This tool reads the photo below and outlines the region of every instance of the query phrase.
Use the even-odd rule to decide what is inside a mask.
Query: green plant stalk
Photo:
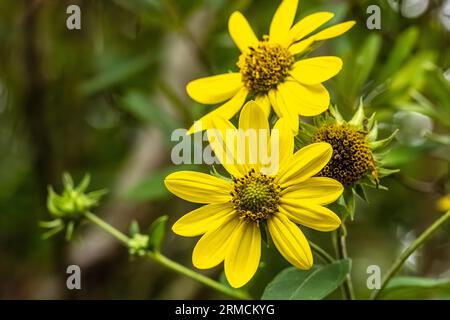
[[[311,248],[324,262],[330,264],[334,262],[335,262],[335,260],[331,255],[318,245],[311,241],[309,241]]]
[[[113,236],[121,242],[126,246],[128,247],[130,239],[130,238],[100,218],[94,214],[90,212],[84,212],[84,217],[91,222],[95,224],[101,228],[105,231]]]
[[[184,266],[167,258],[159,252],[149,252],[148,255],[150,257],[156,262],[178,273],[186,276],[207,286],[215,290],[231,297],[243,300],[247,300],[251,298],[246,292],[238,290],[233,289],[200,274],[191,269],[187,268]]]
[[[339,260],[348,258],[348,254],[347,250],[346,239],[347,233],[344,222],[342,221],[341,227],[333,233],[334,235],[333,243],[334,243],[336,254],[337,259]],[[354,300],[355,298],[352,279],[351,277],[351,273],[348,273],[342,285],[342,290],[344,299],[349,300]]]
[[[450,216],[450,211],[448,211],[438,219],[419,236],[397,259],[388,271],[386,275],[383,280],[379,290],[373,291],[370,298],[374,300],[377,299],[390,281],[401,269],[407,259],[431,237],[445,222],[449,220]]]
[[[220,283],[194,271],[166,257],[159,252],[148,252],[147,256],[149,257],[161,265],[166,267],[171,270],[188,277],[209,287],[219,292],[234,298],[244,300],[252,299],[246,292],[245,292],[228,287]],[[130,238],[91,212],[85,212],[84,214],[85,218],[116,238],[126,246],[129,247]]]

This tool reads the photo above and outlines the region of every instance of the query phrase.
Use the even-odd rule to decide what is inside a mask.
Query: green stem
[[[252,298],[247,293],[242,291],[233,289],[194,271],[166,257],[159,252],[148,252],[148,256],[156,262],[178,273],[186,276],[205,285],[206,286],[231,297],[244,300]],[[128,248],[130,239],[129,237],[98,217],[94,214],[90,212],[85,212],[84,215],[86,219],[95,224],[120,241]]]
[[[311,248],[324,262],[330,264],[334,262],[335,262],[335,260],[331,255],[318,245],[311,241],[309,241]]]
[[[124,244],[124,245],[128,246],[130,239],[129,237],[118,230],[103,220],[98,217],[94,214],[90,212],[85,212],[84,215],[86,219],[87,219],[101,228],[108,233],[109,233]]]
[[[150,257],[156,262],[180,274],[182,274],[211,288],[217,291],[229,296],[237,299],[246,300],[250,299],[250,296],[245,292],[238,290],[233,289],[194,271],[180,264],[169,259],[163,255],[158,252],[149,252],[148,255]]]
[[[380,289],[372,292],[371,299],[378,299],[381,293],[386,287],[390,280],[400,271],[406,260],[432,236],[450,217],[450,210],[438,219],[429,227],[408,247],[397,259],[388,271],[381,284]]]
[[[347,259],[348,255],[346,241],[347,231],[344,223],[342,221],[341,227],[334,233],[334,237],[333,242],[335,246],[336,254],[338,260]],[[352,281],[351,274],[349,273],[343,283],[342,288],[344,299],[349,300],[354,300],[355,298]]]

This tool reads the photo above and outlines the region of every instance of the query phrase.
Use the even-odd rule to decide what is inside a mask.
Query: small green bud
[[[149,237],[150,236],[137,233],[133,235],[133,236],[129,242],[129,252],[131,255],[135,255],[141,257],[145,256],[147,254],[149,245]]]
[[[72,178],[69,173],[64,173],[62,178],[64,190],[61,194],[57,194],[51,185],[48,188],[47,207],[51,215],[55,218],[53,221],[43,222],[40,223],[41,227],[49,229],[49,231],[44,234],[44,238],[50,237],[64,230],[65,230],[66,239],[70,240],[73,234],[74,230],[79,224],[83,218],[83,214],[98,205],[99,201],[102,196],[106,194],[107,190],[100,190],[87,193],[85,192],[89,185],[90,179],[90,175],[85,175],[85,176],[78,186],[75,186]]]
[[[74,186],[71,176],[66,172],[63,177],[63,181],[64,189],[61,195],[58,195],[50,185],[47,203],[48,209],[55,218],[61,218],[65,220],[79,220],[84,212],[88,211],[97,205],[100,199],[106,192],[105,190],[101,190],[88,193],[84,193],[89,184],[89,175],[86,175],[77,187]]]

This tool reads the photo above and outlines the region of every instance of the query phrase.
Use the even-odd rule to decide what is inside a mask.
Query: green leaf
[[[396,129],[390,136],[384,139],[376,141],[370,142],[369,143],[370,146],[372,150],[376,150],[376,149],[384,147],[388,145],[393,139],[398,132],[399,130],[400,129]]]
[[[167,175],[177,170],[177,168],[170,168],[155,173],[145,178],[127,192],[126,197],[129,200],[138,202],[143,201],[151,201],[155,200],[160,199],[169,195],[169,193],[164,184],[164,180]]]
[[[74,182],[72,177],[68,172],[64,172],[62,176],[63,185],[64,189],[71,190],[74,188]]]
[[[165,233],[166,224],[168,219],[168,216],[164,215],[156,219],[151,225],[148,233],[149,237],[149,249],[153,251],[160,251],[161,246]]]
[[[450,294],[450,278],[438,279],[433,279],[417,277],[409,277],[405,276],[403,277],[399,277],[393,278],[383,292],[382,297],[390,299],[403,298],[426,298],[432,296],[439,296],[439,294]]]
[[[347,188],[346,190],[345,188],[343,195],[345,206],[350,217],[353,222],[354,219],[356,205],[356,201],[355,196],[353,190],[353,188]]]
[[[160,127],[169,137],[175,125],[171,119],[172,119],[151,97],[141,92],[137,91],[129,91],[125,96],[120,99],[120,105],[123,109],[131,114],[139,120],[147,124],[152,124]]]
[[[419,33],[417,27],[411,27],[399,35],[396,40],[394,48],[392,49],[387,61],[384,65],[378,77],[379,81],[384,81],[397,71],[402,65],[405,60],[409,57],[417,42],[418,37]]]
[[[133,220],[130,225],[130,234],[132,238],[135,235],[140,233],[140,228],[138,222],[135,220]]]
[[[356,58],[353,64],[352,74],[351,81],[351,97],[355,97],[360,96],[361,91],[371,72],[377,60],[378,55],[381,47],[381,38],[378,34],[372,33],[363,44],[360,52]]]
[[[360,198],[366,202],[368,202],[368,200],[365,189],[364,188],[361,184],[356,184],[355,189],[355,194],[359,196]]]
[[[86,191],[89,186],[91,177],[90,178],[90,174],[85,174],[85,175],[82,180],[79,184],[76,189],[78,192],[83,193]]]
[[[89,96],[110,88],[119,83],[128,79],[138,73],[143,71],[150,66],[151,63],[155,61],[155,55],[149,52],[133,58],[126,58],[122,61],[118,63],[113,63],[108,69],[101,72],[92,78],[82,83],[79,88],[81,95],[85,96]]]
[[[316,300],[323,299],[338,288],[342,283],[351,269],[351,260],[344,259],[325,266],[315,266],[311,269],[307,271],[300,270],[294,267],[287,268],[277,275],[266,287],[262,296],[262,300]]]
[[[164,180],[166,176],[173,172],[177,171],[186,170],[192,170],[195,166],[185,165],[180,165],[180,166],[165,168],[148,176],[144,178],[134,186],[126,193],[125,197],[127,200],[139,202],[144,201],[151,201],[163,198],[170,194],[166,188],[164,184]]]

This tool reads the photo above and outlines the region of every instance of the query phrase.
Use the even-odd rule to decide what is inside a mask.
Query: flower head
[[[47,206],[50,213],[55,219],[51,221],[43,221],[39,224],[44,228],[50,229],[44,235],[45,238],[50,237],[64,230],[67,241],[71,239],[75,227],[79,225],[84,218],[83,214],[99,204],[100,199],[108,192],[105,190],[99,190],[91,192],[86,192],[90,182],[90,177],[87,173],[77,187],[76,187],[70,174],[64,172],[63,179],[63,183],[64,191],[60,194],[56,193],[50,185],[48,189]]]
[[[306,144],[317,142],[327,142],[333,147],[333,154],[330,161],[318,174],[318,176],[326,176],[337,180],[347,187],[352,187],[358,184],[366,184],[380,187],[379,180],[383,177],[398,171],[383,168],[383,159],[384,153],[379,151],[384,147],[392,140],[397,131],[393,133],[386,139],[378,140],[378,125],[375,119],[375,113],[369,118],[365,118],[363,104],[361,103],[356,112],[350,121],[345,121],[335,106],[330,108],[331,115],[326,115],[316,120],[316,126],[310,126],[306,125],[300,134],[300,140]]]
[[[200,119],[201,125],[192,126],[190,133],[203,129],[212,128],[212,118],[218,115],[228,119],[234,116],[241,108],[248,97],[253,98],[263,109],[267,117],[272,107],[279,118],[286,117],[290,128],[293,132],[297,133],[299,123],[298,116],[315,116],[327,110],[330,100],[328,92],[322,83],[336,75],[342,69],[342,62],[340,58],[332,56],[325,56],[304,59],[304,56],[314,43],[339,36],[347,31],[354,25],[353,21],[346,22],[332,26],[314,34],[311,34],[332,18],[335,14],[328,12],[320,12],[307,16],[293,25],[299,0],[283,0],[277,10],[271,22],[269,34],[264,36],[259,40],[243,15],[239,12],[234,12],[229,18],[229,33],[241,52],[237,65],[240,71],[194,80],[187,85],[187,92],[195,101],[206,104],[216,104],[226,102],[221,106]]]
[[[226,119],[217,117],[212,120],[217,130],[208,130],[208,136],[211,146],[227,172],[231,175],[231,179],[190,171],[182,171],[170,174],[165,180],[165,185],[172,193],[185,200],[206,205],[187,214],[177,221],[172,228],[175,233],[189,237],[202,235],[194,249],[192,258],[194,266],[201,269],[211,268],[224,261],[225,273],[230,284],[234,287],[240,287],[247,283],[254,275],[260,262],[262,233],[265,224],[276,247],[285,259],[300,269],[309,269],[313,264],[313,257],[307,240],[297,224],[321,231],[331,231],[340,226],[340,218],[325,206],[339,198],[343,191],[342,185],[335,180],[327,177],[314,177],[329,161],[332,155],[332,147],[327,143],[314,143],[294,153],[294,140],[291,128],[285,118],[278,120],[271,131],[265,113],[261,107],[251,100],[243,108],[240,115],[238,130]],[[276,165],[269,165],[257,148],[264,148],[264,141],[271,142],[265,144],[272,158],[276,158]],[[236,140],[242,140],[244,147],[244,154],[235,145]],[[252,135],[252,130],[266,134]],[[246,153],[256,148],[257,152]]]

